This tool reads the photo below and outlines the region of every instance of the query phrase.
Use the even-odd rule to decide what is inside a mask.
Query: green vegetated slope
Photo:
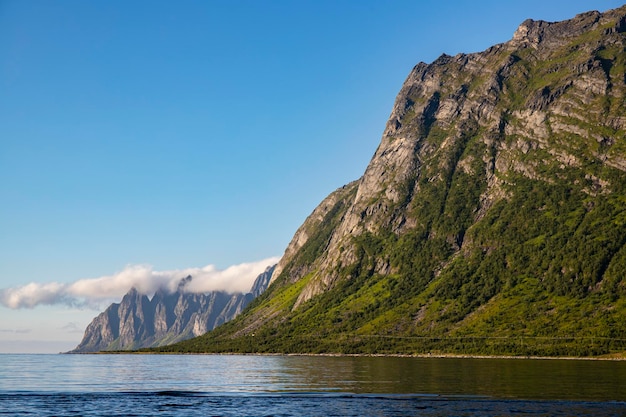
[[[273,284],[238,318],[201,337],[159,349],[163,351],[204,352],[355,353],[397,354],[437,353],[588,356],[626,352],[626,7],[604,13],[590,12],[561,23],[525,21],[510,41],[476,54],[440,57],[435,63],[416,65],[400,91],[379,147],[362,178],[332,193],[310,216],[296,234],[273,277]]]

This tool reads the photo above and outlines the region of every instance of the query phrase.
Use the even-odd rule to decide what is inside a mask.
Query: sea
[[[338,416],[626,416],[626,362],[620,361],[466,358],[443,358],[358,356],[177,355],[96,354],[92,355],[0,354],[0,416]]]

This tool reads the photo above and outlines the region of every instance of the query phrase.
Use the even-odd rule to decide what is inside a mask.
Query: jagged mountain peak
[[[193,279],[191,275],[188,275],[188,276],[182,279],[181,280],[179,283],[177,287],[177,291],[180,292],[184,292],[185,290],[185,288]]]
[[[201,293],[199,294],[186,292],[185,288],[192,279],[191,275],[182,279],[173,293],[166,288],[159,288],[151,299],[145,294],[141,294],[134,286],[125,294],[120,303],[114,303],[94,319],[87,328],[82,341],[71,353],[79,353],[112,350],[129,350],[172,343],[202,334],[230,320],[241,312],[251,300],[263,293],[267,287],[274,267],[270,266],[254,281],[253,292],[244,294],[233,294],[222,292]]]
[[[145,294],[141,293],[137,288],[133,287],[123,296],[121,302],[121,306],[129,303],[145,303],[150,301],[149,297]]]
[[[431,64],[419,64],[413,69],[398,95],[380,145],[358,184],[353,200],[346,203],[348,208],[331,235],[317,274],[298,304],[332,285],[342,265],[354,263],[358,256],[353,242],[354,236],[390,230],[397,235],[418,226],[419,221],[410,213],[411,205],[421,205],[420,179],[426,184],[440,183],[445,186],[457,170],[473,176],[481,176],[486,187],[478,197],[477,213],[482,213],[506,195],[504,173],[515,171],[535,180],[543,176],[535,167],[519,161],[514,149],[520,146],[523,155],[534,150],[545,149],[550,157],[564,165],[581,165],[582,158],[565,145],[549,144],[550,137],[556,134],[591,138],[582,147],[616,139],[604,138],[600,131],[605,128],[620,137],[626,123],[622,114],[624,99],[623,55],[624,36],[622,31],[626,7],[603,14],[596,12],[584,13],[569,21],[552,23],[528,20],[521,25],[513,40],[480,53],[441,56]],[[608,147],[603,154],[593,156],[614,167],[624,169],[624,154]],[[477,136],[484,154],[465,155],[468,138]],[[382,258],[374,268],[379,272],[391,272],[395,269]],[[457,233],[446,238],[456,252],[462,244]],[[600,103],[604,100],[612,101],[603,108],[589,110],[592,103]],[[286,256],[281,262],[278,270],[291,260]],[[608,186],[608,182],[597,179],[596,184]],[[516,139],[511,150],[508,140]],[[623,48],[609,52],[614,45]],[[541,59],[550,56],[554,59],[546,62]]]
[[[125,295],[126,296],[130,297],[134,297],[142,295],[143,294],[140,294],[136,287],[133,286]]]
[[[568,39],[574,38],[586,32],[590,32],[599,27],[607,33],[623,33],[626,29],[626,20],[624,17],[624,5],[620,8],[602,13],[598,11],[591,11],[580,14],[569,20],[558,22],[550,22],[539,20],[527,19],[517,29],[514,34],[510,44],[517,47],[522,46],[528,46],[536,48],[543,43],[547,43],[547,47],[553,47],[557,43],[562,43]]]

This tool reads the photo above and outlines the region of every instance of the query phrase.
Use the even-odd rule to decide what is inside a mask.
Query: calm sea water
[[[359,357],[173,355],[12,355],[0,355],[0,416],[383,416],[626,416],[626,362],[553,360]]]

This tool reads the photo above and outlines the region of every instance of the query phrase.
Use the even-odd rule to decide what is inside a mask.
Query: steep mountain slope
[[[206,335],[162,350],[203,351],[343,352],[412,353],[437,351],[441,352],[592,355],[626,350],[626,6],[605,13],[589,12],[563,22],[524,21],[509,41],[475,54],[443,55],[431,64],[419,63],[410,73],[398,95],[378,149],[361,179],[336,190],[319,205],[296,233],[272,276],[272,285],[242,316]]]
[[[199,336],[236,317],[248,303],[265,291],[275,267],[273,265],[257,277],[249,293],[238,293],[232,294],[218,291],[203,294],[185,292],[185,286],[192,280],[191,276],[181,280],[177,290],[172,293],[160,288],[151,299],[133,288],[124,296],[121,302],[112,304],[88,325],[81,343],[69,353],[82,353],[115,350],[126,350],[163,345]]]

